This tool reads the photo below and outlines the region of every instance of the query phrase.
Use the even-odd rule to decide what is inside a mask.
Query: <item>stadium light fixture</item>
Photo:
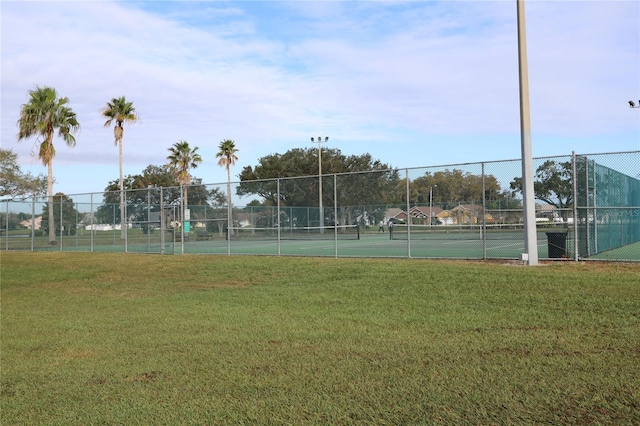
[[[320,233],[324,233],[324,216],[322,200],[322,162],[321,158],[322,154],[321,149],[321,144],[324,142],[327,143],[330,137],[325,137],[323,141],[322,137],[317,137],[318,149],[318,165],[319,187],[319,215],[320,229]],[[311,137],[311,142],[315,142],[314,137]]]
[[[639,104],[637,105],[636,106],[634,102],[630,100],[629,102],[630,108],[640,108],[640,99],[638,102]]]

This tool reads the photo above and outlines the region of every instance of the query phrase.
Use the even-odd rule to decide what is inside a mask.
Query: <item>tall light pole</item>
[[[323,191],[322,190],[322,174],[321,145],[323,142],[327,143],[330,137],[325,137],[323,141],[321,136],[317,138],[318,148],[318,160],[319,192],[319,215],[320,229],[320,233],[324,233],[324,216],[322,198]],[[312,136],[310,141],[315,142],[314,138]]]
[[[531,137],[531,130],[529,100],[528,69],[527,60],[524,0],[517,0],[517,25],[520,101],[521,142],[522,162],[522,172],[524,215],[524,245],[525,253],[522,258],[530,265],[538,265],[537,235],[535,213],[535,200],[533,180],[533,165]]]

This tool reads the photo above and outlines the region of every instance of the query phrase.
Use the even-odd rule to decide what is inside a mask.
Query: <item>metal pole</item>
[[[585,179],[584,191],[585,205],[583,206],[585,210],[585,231],[586,247],[586,251],[585,255],[588,257],[592,255],[591,246],[591,232],[589,220],[589,217],[591,210],[589,195],[588,162],[587,158],[581,156],[581,160],[584,164],[584,181]],[[573,178],[575,176],[577,176],[577,162],[576,164],[576,173],[572,176],[574,182],[576,182],[577,186],[577,177]],[[573,197],[574,205],[578,199],[578,195],[576,192]]]
[[[227,244],[227,255],[230,256],[231,254],[231,239],[233,223],[232,218],[231,190],[231,185],[229,181],[227,184],[227,230],[226,234]]]
[[[60,199],[60,216],[59,220],[60,228],[60,251],[63,251],[63,197],[61,194]],[[55,234],[55,229],[54,232]]]
[[[595,164],[594,163],[593,172],[593,212],[594,234],[594,252],[598,254],[598,199],[597,176]],[[585,160],[587,172],[588,175],[589,166],[589,162],[587,157]]]
[[[35,202],[36,198],[37,197],[33,196],[32,201],[32,216],[31,237],[31,251],[34,251],[35,243]]]
[[[165,220],[165,212],[164,199],[163,188],[164,187],[160,186],[160,199],[159,203],[160,207],[160,253],[165,255],[165,235],[166,229]]]
[[[185,238],[184,229],[185,218],[184,216],[186,199],[185,201],[184,196],[183,185],[180,185],[180,208],[179,212],[180,216],[180,231],[181,239],[180,237],[181,243],[181,254],[184,254],[184,236]]]
[[[483,255],[483,259],[487,259],[487,239],[486,209],[487,205],[486,204],[486,181],[485,168],[485,164],[483,161],[482,166],[482,233]]]
[[[146,220],[147,224],[146,223],[147,239],[147,252],[151,252],[150,243],[150,235],[151,231],[150,226],[150,191],[151,185],[148,185],[147,196],[147,216]]]
[[[125,211],[125,203],[124,199],[125,199],[123,174],[122,167],[122,160],[120,163],[120,178],[119,182],[120,196],[120,211],[121,233],[121,239],[126,239],[125,232],[126,234],[126,230],[124,226],[124,218],[126,214]],[[120,155],[120,159],[122,159],[122,142],[119,143]],[[127,245],[125,240],[125,253],[127,250]],[[115,216],[114,219],[115,222]]]
[[[113,241],[114,247],[116,244],[116,220],[115,209],[115,205],[112,205],[113,224]]]
[[[124,225],[124,245],[125,243],[124,250],[126,254],[128,251],[128,225],[126,207],[124,203],[121,208],[122,208],[124,213],[124,217],[121,217],[121,223],[123,227]],[[125,199],[126,197],[126,191],[125,193]]]
[[[75,224],[76,228],[75,229],[76,243],[76,247],[80,246],[79,245],[79,220],[78,222],[79,216],[79,203],[75,203],[76,210],[75,215],[76,213]]]
[[[325,137],[324,141],[322,141],[322,137],[318,137],[318,156],[319,178],[319,219],[320,233],[323,234],[324,232],[324,217],[322,195],[323,195],[322,184],[322,159],[321,143],[323,142],[328,142],[329,137]],[[310,141],[314,142],[314,138],[312,136]]]
[[[319,219],[320,233],[323,234],[324,232],[324,221],[323,202],[322,197],[323,193],[322,186],[322,166],[321,143],[321,139],[322,138],[318,137],[318,154],[319,176]]]
[[[521,135],[523,198],[524,206],[524,236],[525,242],[526,264],[531,265],[538,265],[537,236],[535,214],[535,198],[533,180],[533,161],[531,141],[531,133],[528,78],[528,71],[526,45],[525,13],[524,0],[517,0],[518,44],[519,74]]]
[[[338,219],[337,198],[337,176],[338,175],[334,174],[334,240],[335,254],[335,258],[339,257],[338,256],[338,224],[337,217]]]
[[[8,238],[9,232],[9,202],[7,199],[5,206],[6,204],[5,213],[5,250],[9,250]],[[32,229],[33,227],[33,214],[32,216]]]
[[[574,254],[574,261],[578,262],[579,258],[579,242],[578,231],[579,229],[578,224],[579,220],[578,215],[577,182],[577,159],[576,155],[574,151],[572,151],[572,187],[573,209],[573,226]],[[587,239],[587,247],[589,243]]]
[[[90,205],[91,217],[90,222],[91,222],[90,243],[91,248],[90,251],[93,252],[94,250],[94,227],[95,229],[94,222],[94,218],[93,197],[94,193],[91,193],[90,198]]]
[[[433,186],[434,185],[430,186],[429,205],[429,228],[431,228],[433,220],[432,219],[432,206],[433,190]]]
[[[407,257],[411,259],[411,226],[410,203],[410,188],[409,173],[409,169],[405,169],[406,173],[406,197],[407,219]]]
[[[281,203],[280,196],[280,178],[278,178],[276,182],[277,182],[277,225],[278,223],[277,230],[277,253],[279,257],[281,254],[281,237],[280,216],[280,207]]]
[[[172,201],[171,205],[172,211],[172,226],[171,224],[172,232],[172,254],[174,254],[175,256],[176,236],[175,227],[177,215],[176,217],[176,207],[173,201]]]

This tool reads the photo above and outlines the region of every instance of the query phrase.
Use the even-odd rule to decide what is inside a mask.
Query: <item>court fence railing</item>
[[[137,252],[168,254],[274,255],[352,257],[395,257],[473,259],[520,259],[524,249],[524,215],[521,191],[521,163],[520,159],[397,169],[338,173],[262,180],[190,185],[186,187],[149,187],[124,191],[122,209],[119,192],[112,191],[0,201],[0,249],[5,250],[42,251]],[[538,254],[539,259],[568,260],[640,261],[640,151],[592,154],[578,154],[533,158]],[[183,203],[186,194],[190,203]]]

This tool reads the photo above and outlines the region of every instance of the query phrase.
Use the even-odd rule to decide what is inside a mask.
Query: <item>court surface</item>
[[[184,245],[184,253],[234,254],[257,255],[335,256],[342,257],[406,257],[480,259],[485,258],[519,258],[524,251],[524,241],[515,239],[483,240],[480,234],[474,235],[470,240],[453,236],[449,239],[440,237],[432,239],[426,238],[407,240],[390,240],[388,233],[376,233],[370,232],[361,234],[359,239],[330,239],[331,237],[308,239],[280,240],[253,239],[246,238],[228,241],[219,239],[215,240],[178,243],[165,243],[165,253],[180,253]],[[548,245],[546,237],[543,233],[538,239],[538,257],[548,258]]]

